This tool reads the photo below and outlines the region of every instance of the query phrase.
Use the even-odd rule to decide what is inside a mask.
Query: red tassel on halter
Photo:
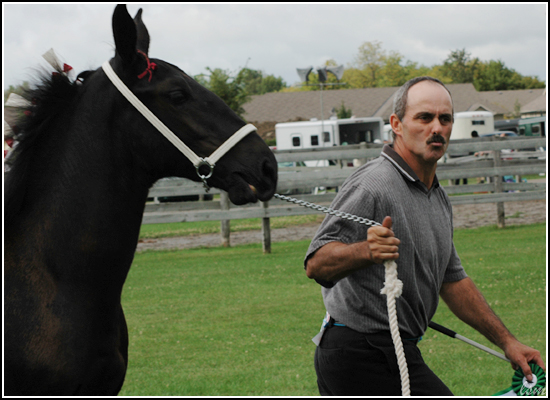
[[[148,82],[150,82],[152,78],[153,69],[154,70],[155,70],[157,66],[155,63],[151,63],[148,57],[143,51],[139,50],[137,50],[139,54],[142,54],[145,58],[147,62],[148,65],[145,71],[138,75],[138,78],[141,79],[146,76],[147,73],[149,73],[149,77]]]

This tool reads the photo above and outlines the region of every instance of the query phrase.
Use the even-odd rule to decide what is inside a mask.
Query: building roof
[[[480,96],[490,109],[488,110],[496,114],[500,114],[504,115],[517,113],[516,105],[519,105],[520,108],[532,102],[543,95],[546,89],[525,89],[523,90],[491,91],[483,92],[478,92]]]
[[[321,119],[321,91],[308,91],[306,92],[279,92],[253,96],[250,102],[244,105],[246,120],[259,123],[268,121],[273,122],[286,122],[296,120],[309,120],[313,118]],[[526,105],[543,95],[546,89],[530,89],[526,90],[478,92],[470,82],[465,84],[452,84],[446,85],[452,95],[455,112],[483,110],[492,112],[497,118],[514,113],[516,101],[522,106]],[[328,119],[331,115],[331,110],[339,108],[343,102],[346,108],[351,109],[353,114],[357,117],[364,117],[379,116],[388,122],[393,106],[393,96],[399,87],[389,87],[385,88],[375,88],[336,90],[326,90],[322,91],[323,111],[323,118]]]
[[[341,90],[328,90],[318,91],[290,92],[279,92],[253,96],[251,101],[244,105],[246,119],[250,121],[268,121],[285,122],[293,120],[308,120],[313,118],[322,119],[328,119],[331,115],[331,110],[340,108],[343,102],[346,108],[351,109],[354,116],[373,116],[378,110],[398,88],[388,88],[353,89]],[[323,117],[321,113],[321,94],[323,103]]]
[[[521,107],[521,114],[532,113],[537,113],[546,114],[547,101],[546,90],[544,89],[543,93],[530,102]]]

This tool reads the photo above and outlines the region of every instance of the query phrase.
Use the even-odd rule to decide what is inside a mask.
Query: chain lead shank
[[[368,226],[380,226],[381,224],[377,222],[345,212],[322,206],[287,196],[281,195],[276,193],[273,197],[302,206],[316,210],[327,214],[332,215],[348,220],[359,223],[364,224]]]

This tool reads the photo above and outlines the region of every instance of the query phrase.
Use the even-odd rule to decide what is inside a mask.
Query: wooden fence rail
[[[480,177],[486,179],[485,183],[465,185],[450,185],[445,187],[453,204],[497,203],[497,224],[504,226],[503,202],[546,199],[546,183],[527,183],[521,181],[521,176],[546,173],[546,138],[507,138],[472,139],[452,141],[445,157],[438,166],[437,175],[440,181],[447,180],[453,182],[458,179]],[[356,168],[348,166],[355,160],[355,165],[379,156],[382,145],[368,145],[364,144],[358,145],[299,151],[275,151],[278,162],[292,162],[316,160],[333,160],[345,166],[280,168],[277,192],[319,204],[328,205],[335,196],[334,192],[327,192],[318,189],[339,187]],[[183,202],[150,202],[146,205],[143,224],[216,220],[223,221],[221,244],[229,246],[229,220],[236,219],[261,218],[264,234],[264,251],[269,252],[269,219],[276,217],[314,214],[319,212],[274,199],[266,203],[238,206],[230,204],[225,192],[213,188],[209,193],[216,194],[221,193],[220,200]],[[158,181],[150,190],[149,196],[154,199],[182,196],[204,195],[202,184],[179,178],[169,178]],[[503,176],[514,176],[517,182],[503,182]]]

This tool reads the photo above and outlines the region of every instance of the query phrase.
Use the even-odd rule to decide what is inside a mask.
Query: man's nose
[[[441,135],[443,131],[443,127],[441,123],[436,119],[435,118],[433,123],[432,130],[432,135]]]
[[[434,118],[432,121],[432,128],[431,126],[432,135],[442,135],[445,129],[444,125],[443,124],[439,119],[440,118]]]

